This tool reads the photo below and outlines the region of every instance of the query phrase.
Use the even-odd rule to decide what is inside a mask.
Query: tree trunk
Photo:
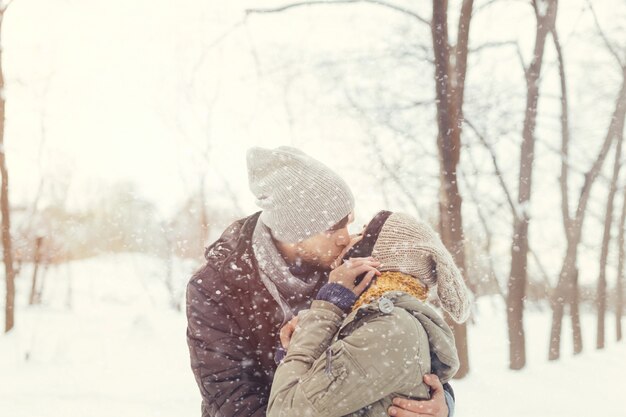
[[[209,222],[207,210],[207,203],[205,193],[205,177],[203,173],[199,185],[198,197],[199,201],[198,201],[200,216],[200,231],[201,229],[200,238],[200,253],[204,252],[205,245],[209,244],[208,243],[209,229]]]
[[[537,22],[536,37],[532,62],[526,72],[527,93],[526,110],[522,136],[518,190],[517,212],[515,216],[511,249],[511,270],[508,282],[507,311],[507,318],[509,337],[510,369],[522,369],[525,365],[525,336],[523,324],[524,303],[527,281],[528,254],[529,250],[528,235],[529,220],[528,207],[530,203],[535,139],[534,133],[536,125],[537,109],[539,94],[539,84],[546,40],[554,25],[557,9],[557,0],[551,0],[546,15],[541,15],[537,12]]]
[[[572,278],[572,284],[570,288],[569,300],[570,304],[570,312],[572,324],[573,350],[574,355],[582,352],[583,348],[582,330],[580,321],[579,296],[579,270],[576,269]]]
[[[522,369],[525,365],[526,360],[525,353],[525,336],[523,324],[523,315],[527,278],[526,280],[528,244],[528,219],[522,219],[520,220],[515,220],[512,248],[511,271],[508,282],[508,291],[506,300],[507,310],[507,318],[509,341],[509,368],[516,370]]]
[[[70,265],[70,263],[66,263],[67,273],[67,283],[66,302],[66,306],[70,311],[73,307],[73,282],[72,271]]]
[[[15,284],[15,272],[13,267],[12,246],[10,223],[9,184],[4,142],[5,122],[5,86],[2,62],[1,34],[5,8],[0,10],[0,93],[0,130],[0,171],[2,179],[0,194],[0,210],[2,214],[2,222],[1,226],[3,251],[3,260],[5,268],[6,290],[5,319],[5,332],[10,331],[14,326]]]
[[[614,200],[617,189],[617,182],[619,177],[622,148],[622,142],[623,134],[618,139],[615,154],[613,173],[607,200],[600,260],[599,276],[597,286],[596,300],[597,312],[597,336],[596,345],[597,349],[603,349],[605,345],[605,327],[606,305],[607,301],[606,296],[606,289],[607,285],[606,274],[607,262],[609,251],[609,247],[611,236],[611,227],[613,223],[613,212]]]
[[[41,237],[37,237],[35,242],[34,265],[32,280],[31,290],[29,298],[29,305],[33,305],[33,304],[37,303],[37,276],[40,263],[41,259],[41,250],[43,238]]]
[[[560,354],[562,319],[564,312],[564,307],[569,298],[570,292],[566,291],[565,285],[574,281],[573,278],[577,273],[576,269],[577,243],[576,244],[568,240],[568,246],[566,255],[561,270],[559,277],[571,277],[572,279],[560,279],[559,282],[563,284],[557,286],[551,299],[553,314],[549,350],[549,360],[555,360],[559,358]]]
[[[435,83],[436,87],[438,135],[437,140],[440,164],[439,227],[443,243],[450,250],[458,267],[465,274],[464,238],[462,220],[462,199],[458,191],[457,168],[460,157],[461,142],[462,108],[467,57],[467,46],[473,1],[463,1],[459,25],[457,48],[451,48],[448,41],[447,0],[433,0],[433,17],[431,23],[431,28],[435,59]],[[462,378],[469,373],[469,356],[467,344],[467,328],[465,324],[458,324],[448,319],[455,335],[456,346],[461,365],[455,378]],[[454,64],[450,60],[451,50],[454,55]]]
[[[559,75],[561,87],[561,120],[562,140],[561,175],[559,179],[561,194],[561,204],[563,225],[565,234],[568,240],[570,239],[570,231],[573,227],[574,223],[570,214],[569,203],[569,190],[568,186],[569,162],[569,118],[568,95],[564,59],[558,33],[554,25],[551,31],[558,59],[559,69]],[[578,294],[578,270],[576,269],[574,273],[574,284],[569,295],[570,305],[570,312],[572,323],[572,330],[574,349],[575,353],[581,352],[583,347],[579,313]]]
[[[42,299],[42,295],[44,291],[46,279],[47,272],[49,271],[50,265],[48,262],[44,261],[43,264],[43,271],[40,272],[38,276],[38,280],[39,284],[36,293],[35,303],[40,304]]]
[[[624,198],[623,197],[622,209],[619,223],[618,248],[618,265],[616,289],[616,340],[619,341],[622,339],[622,326],[621,321],[623,313],[624,271],[624,249],[625,233],[624,229],[626,221],[626,188],[625,186],[622,193]],[[621,138],[623,141],[623,133]]]

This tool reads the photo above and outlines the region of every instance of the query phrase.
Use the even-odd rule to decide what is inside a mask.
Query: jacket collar
[[[258,267],[252,246],[252,236],[261,212],[258,212],[253,215],[245,219],[242,226],[239,234],[233,244],[233,249],[230,254],[224,261],[221,266],[221,271],[227,282],[232,283],[235,287],[242,288],[248,288],[252,280],[258,281]]]
[[[381,298],[363,306],[349,314],[345,319],[335,337],[341,339],[352,333],[355,329],[364,323],[360,320],[366,316],[370,318],[386,314],[380,307],[379,300],[385,298],[392,302],[396,306],[404,309],[418,320],[426,332],[431,350],[432,370],[444,381],[451,379],[459,368],[459,363],[453,332],[441,316],[431,307],[427,304],[418,300],[412,296],[400,291],[391,291],[384,294]]]
[[[213,283],[220,286],[218,294],[222,294],[222,290],[228,291],[233,287],[246,289],[254,280],[259,281],[258,276],[258,268],[252,247],[252,234],[261,213],[260,211],[248,217],[235,222],[226,229],[218,240],[205,249],[205,257],[207,263],[223,278]]]

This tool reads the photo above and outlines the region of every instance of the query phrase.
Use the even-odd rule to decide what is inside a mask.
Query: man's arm
[[[209,298],[198,283],[196,279],[192,279],[187,288],[187,317],[188,321],[187,336],[192,369],[201,393],[205,406],[212,410],[214,417],[240,417],[247,416],[264,417],[270,389],[255,374],[257,361],[252,357],[254,350],[239,332],[232,330],[238,328],[233,321],[232,314],[221,304]]]

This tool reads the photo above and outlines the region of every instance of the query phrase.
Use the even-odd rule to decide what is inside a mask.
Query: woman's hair
[[[349,249],[343,257],[344,262],[351,258],[362,257],[368,257],[372,255],[372,251],[384,224],[392,213],[391,211],[379,211],[370,222],[362,233],[362,239]],[[355,279],[356,284],[360,283],[366,274],[362,274]]]
[[[372,251],[382,228],[386,221],[393,212],[388,211],[379,211],[368,224],[366,228],[362,233],[362,239],[349,249],[343,257],[343,261],[356,257],[368,257],[372,255]]]

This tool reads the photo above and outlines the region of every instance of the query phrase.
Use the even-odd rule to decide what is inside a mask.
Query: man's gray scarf
[[[299,279],[292,274],[286,262],[276,247],[269,228],[259,219],[252,236],[252,246],[259,268],[259,274],[262,281],[283,312],[283,324],[288,321],[301,309],[307,307],[315,287],[321,277],[321,272],[316,272],[305,280]]]

